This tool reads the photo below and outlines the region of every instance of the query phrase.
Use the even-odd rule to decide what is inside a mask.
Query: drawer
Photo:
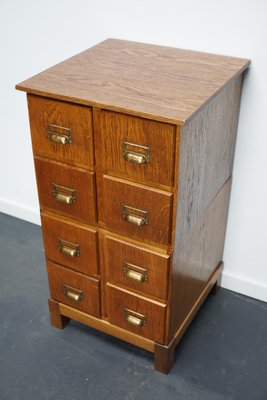
[[[97,236],[97,232],[95,229],[69,222],[66,220],[61,219],[56,216],[50,216],[46,214],[42,214],[42,228],[44,244],[46,256],[48,259],[67,266],[82,273],[90,275],[98,275]]]
[[[111,323],[129,331],[130,331],[159,343],[164,343],[166,310],[166,305],[134,294],[125,290],[120,289],[107,283],[108,299],[108,318]]]
[[[170,257],[167,255],[157,253],[113,237],[108,235],[106,235],[104,239],[104,254],[106,279],[112,283],[122,285],[130,289],[159,299],[160,300],[166,301],[168,284],[168,277]]]
[[[101,150],[104,157],[103,162],[107,171],[114,175],[115,174],[145,183],[158,184],[169,188],[173,187],[174,163],[175,137],[175,128],[171,125],[167,124],[107,111],[101,111],[97,113],[98,119],[98,126],[101,139]]]
[[[99,280],[92,278],[58,265],[48,261],[47,266],[49,283],[51,296],[53,299],[95,316],[100,316],[100,301]]]
[[[89,223],[96,223],[95,186],[95,177],[93,172],[80,169],[55,162],[51,162],[35,157],[35,166],[38,189],[39,198],[41,209],[48,208],[74,218],[81,219]]]
[[[45,98],[32,95],[28,95],[28,106],[31,132],[33,149],[34,154],[54,159],[60,161],[80,164],[85,167],[89,168],[93,166],[94,162],[93,136],[92,121],[92,112],[90,108],[65,102]]]
[[[103,185],[104,198],[103,205],[103,221],[107,228],[143,241],[164,245],[168,245],[171,231],[171,223],[170,219],[172,204],[172,194],[164,191],[147,187],[105,175]]]

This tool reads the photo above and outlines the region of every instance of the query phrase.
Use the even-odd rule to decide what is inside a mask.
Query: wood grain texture
[[[105,267],[105,274],[106,280],[117,285],[121,285],[131,290],[141,293],[141,294],[151,296],[163,301],[166,301],[169,276],[169,256],[156,253],[139,246],[131,244],[121,239],[116,238],[111,235],[107,235],[103,237],[103,247]],[[126,262],[135,265],[129,268],[140,273],[140,269],[133,267],[135,266],[139,267],[146,271],[147,275],[147,280],[138,282],[130,278],[124,271],[124,263]]]
[[[172,208],[172,194],[155,189],[149,188],[143,185],[141,185],[104,175],[103,199],[109,199],[103,202],[103,222],[106,227],[120,233],[128,235],[142,241],[155,243],[159,245],[163,245],[167,246],[169,242],[171,229],[170,224],[170,220]],[[122,213],[124,204],[139,209],[144,210],[148,212],[148,224],[141,226],[134,225],[126,221],[123,217]]]
[[[60,161],[83,166],[85,168],[92,168],[94,164],[93,131],[92,124],[92,112],[89,107],[81,106],[60,101],[53,100],[31,95],[27,96],[33,150],[34,154]],[[52,124],[58,126],[71,129],[71,143],[65,145],[53,143],[48,136],[48,124]]]
[[[100,301],[99,284],[99,280],[92,278],[80,273],[71,270],[54,263],[47,261],[47,267],[50,291],[52,299],[63,303],[69,305],[82,311],[86,312],[95,316],[100,316]],[[64,293],[64,285],[67,285],[74,289],[82,291],[82,299],[79,301],[75,301],[68,298]]]
[[[39,199],[41,209],[49,209],[73,218],[83,220],[88,223],[95,223],[97,219],[95,199],[96,195],[95,188],[95,181],[94,172],[93,172],[59,163],[50,161],[35,156],[35,168]],[[62,186],[73,189],[75,189],[76,197],[75,203],[69,204],[65,204],[58,201],[53,195],[52,191],[53,183]]]
[[[178,189],[178,201],[176,227],[176,245],[183,240],[201,214],[207,207],[220,189],[232,173],[237,128],[239,111],[240,97],[242,85],[242,75],[230,84],[215,98],[188,124],[181,129],[180,136],[180,147]]]
[[[16,88],[27,92],[44,96],[126,113],[179,124],[186,122],[210,99],[222,89],[224,85],[248,66],[249,60],[158,46],[113,39],[109,39],[17,85]]]
[[[108,318],[111,323],[129,331],[151,340],[157,341],[159,343],[163,343],[165,338],[165,328],[166,304],[153,301],[141,296],[107,283],[108,311]],[[124,312],[126,308],[144,316],[146,320],[145,326],[137,327],[131,325],[126,321]]]
[[[97,276],[99,272],[98,263],[98,245],[97,230],[94,229],[87,226],[68,221],[67,219],[61,218],[56,215],[41,213],[42,224],[42,228],[44,244],[46,257],[50,260],[60,264],[64,265],[77,271],[89,275]],[[59,238],[75,244],[79,245],[79,255],[75,257],[71,257],[67,254],[65,254],[60,250],[59,243]]]
[[[125,235],[122,235],[110,230],[101,228],[98,228],[98,233],[103,235],[106,236],[111,236],[115,239],[119,241],[125,242],[130,244],[130,245],[143,248],[145,250],[150,251],[157,254],[164,255],[168,256],[169,254],[168,249],[154,244],[144,242],[140,242],[140,241]]]
[[[132,117],[117,113],[105,111],[100,111],[95,115],[98,119],[96,123],[101,142],[100,149],[103,161],[103,167],[105,171],[113,175],[123,176],[127,179],[131,179],[148,184],[158,184],[166,187],[170,190],[173,186],[174,164],[175,136],[175,127],[170,125],[144,119]],[[149,162],[142,164],[137,164],[126,160],[123,156],[123,142],[131,143],[141,146],[145,146],[149,148]],[[144,149],[131,145],[127,145],[126,150],[141,154],[145,154]]]
[[[202,291],[209,278],[222,259],[230,193],[231,185],[231,179],[230,177],[206,210],[202,214],[182,242],[178,242],[172,257],[172,267],[170,287],[170,306],[168,318],[169,327],[167,344],[172,339],[180,325]]]

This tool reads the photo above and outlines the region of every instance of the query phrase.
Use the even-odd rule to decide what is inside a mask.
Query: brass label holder
[[[122,215],[123,217],[127,222],[137,226],[140,227],[144,225],[147,225],[148,223],[149,212],[146,210],[135,208],[131,206],[124,204],[123,203],[122,210]]]
[[[124,317],[126,322],[130,325],[136,327],[144,327],[146,324],[147,320],[146,316],[136,312],[127,308],[125,308],[124,311]]]
[[[74,301],[77,302],[81,301],[83,298],[83,292],[80,290],[76,288],[74,288],[66,284],[63,284],[63,292],[66,298],[67,297],[69,299]]]
[[[70,188],[53,183],[52,184],[52,195],[60,202],[67,204],[71,204],[75,203],[76,199],[76,193],[75,189]]]
[[[150,157],[150,147],[137,144],[125,141],[123,141],[122,146],[122,150],[123,158],[127,161],[136,164],[145,164],[149,163]]]
[[[147,282],[148,280],[148,271],[145,269],[128,262],[124,262],[123,265],[123,271],[126,277],[136,282]]]
[[[49,140],[54,143],[64,145],[73,143],[72,142],[72,129],[52,124],[48,124],[47,127],[47,135]]]
[[[59,237],[57,238],[58,242],[58,247],[61,253],[73,258],[75,257],[79,257],[80,255],[80,245],[66,240]]]

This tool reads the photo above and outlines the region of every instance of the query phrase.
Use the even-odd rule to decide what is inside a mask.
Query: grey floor
[[[93,399],[104,400],[108,399],[125,400],[136,399],[189,400],[221,400],[225,399],[260,400],[267,400],[267,304],[221,289],[217,296],[209,296],[176,351],[176,362],[169,376],[153,371],[153,358],[151,354],[72,321],[63,331],[50,326],[47,306],[48,288],[40,227],[5,215],[0,213],[0,400],[80,400]]]

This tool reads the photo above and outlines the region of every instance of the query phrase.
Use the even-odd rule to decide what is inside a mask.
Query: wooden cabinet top
[[[17,85],[16,88],[30,93],[106,109],[177,124],[184,124],[196,113],[231,80],[247,68],[249,60],[205,53],[152,45],[113,39],[109,39],[52,67]]]

